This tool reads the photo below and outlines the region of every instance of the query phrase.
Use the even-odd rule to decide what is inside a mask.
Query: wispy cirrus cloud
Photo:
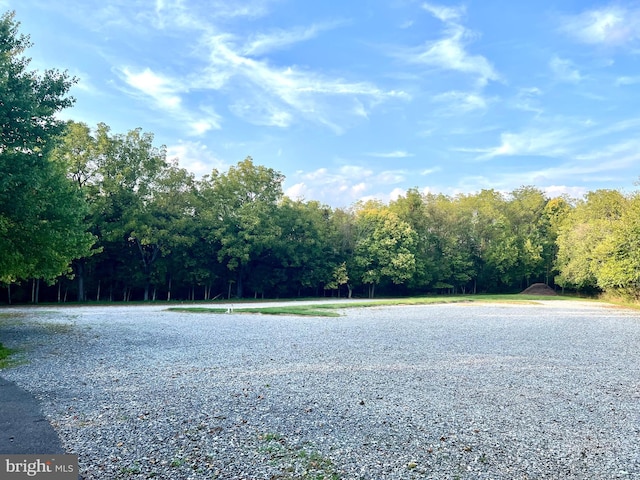
[[[274,30],[255,34],[249,39],[226,26],[226,22],[217,22],[220,12],[208,17],[197,16],[193,8],[188,10],[179,2],[164,2],[156,10],[158,28],[176,30],[183,38],[187,34],[194,39],[191,55],[195,57],[200,68],[185,72],[168,82],[164,81],[147,67],[131,68],[124,75],[127,83],[155,101],[160,108],[175,108],[190,91],[211,92],[210,97],[217,97],[233,115],[255,125],[287,128],[295,122],[304,121],[322,125],[340,134],[357,119],[366,118],[377,105],[392,99],[406,99],[410,96],[403,91],[383,89],[368,80],[350,80],[295,65],[275,65],[266,54],[277,49],[295,46],[341,24],[340,21],[313,24],[309,26]],[[211,128],[219,128],[221,120],[209,117]],[[227,12],[226,15],[242,15],[246,13],[243,6],[242,11]],[[268,2],[251,2],[264,8]]]
[[[579,42],[592,45],[615,46],[624,46],[637,42],[640,38],[640,9],[617,4],[613,4],[588,10],[576,15],[563,17],[560,29],[566,34]]]
[[[487,108],[489,103],[489,100],[479,93],[473,92],[451,91],[436,95],[433,99],[435,102],[446,103],[449,114],[454,113],[465,113],[477,110],[483,110]]]
[[[626,86],[635,85],[639,83],[640,83],[640,76],[621,76],[616,79],[614,83],[615,86]]]
[[[143,93],[152,99],[161,107],[171,109],[178,109],[183,101],[178,93],[182,90],[174,80],[154,72],[150,68],[145,68],[140,71],[134,71],[128,67],[124,67],[121,71],[125,82],[130,86]]]
[[[252,36],[241,48],[241,54],[248,56],[257,56],[279,49],[285,48],[298,43],[312,39],[318,36],[321,32],[335,28],[344,22],[331,22],[327,23],[316,24],[305,27],[297,27],[289,30],[281,29],[274,30],[267,33],[258,33]]]
[[[446,23],[451,22],[458,22],[463,17],[467,10],[463,6],[453,7],[431,4],[426,2],[422,4],[422,8],[432,14],[433,16]]]
[[[149,100],[160,110],[171,112],[174,117],[189,127],[189,135],[201,135],[212,129],[217,129],[221,128],[220,122],[221,118],[209,105],[196,110],[184,107],[182,95],[188,92],[188,86],[184,85],[180,80],[159,74],[147,68],[137,71],[128,67],[122,67],[119,72],[126,84],[134,90],[136,96]]]
[[[404,158],[413,157],[413,154],[403,150],[396,150],[389,152],[372,152],[367,154],[368,156],[382,158]]]
[[[557,129],[545,130],[541,128],[530,128],[517,133],[507,132],[503,132],[500,136],[500,142],[497,146],[485,149],[461,149],[459,150],[480,153],[477,160],[488,160],[496,157],[509,156],[541,156],[556,157],[565,155],[569,151],[568,145],[572,140],[568,140],[573,132],[566,129]]]
[[[214,34],[205,39],[209,50],[208,63],[205,74],[201,79],[203,89],[215,84],[218,88],[226,86],[234,79],[242,88],[246,103],[246,91],[253,92],[250,102],[260,104],[257,106],[270,114],[261,116],[260,124],[270,124],[264,120],[270,117],[275,108],[288,113],[289,121],[281,122],[282,114],[274,116],[280,121],[271,123],[274,126],[288,126],[295,117],[319,123],[329,127],[339,133],[342,131],[341,121],[346,114],[356,117],[366,116],[367,110],[386,100],[410,98],[406,92],[394,90],[384,90],[367,81],[349,81],[339,78],[331,78],[319,73],[294,66],[278,67],[271,65],[268,61],[255,59],[242,53],[242,47],[237,47],[234,36]],[[345,101],[352,103],[350,108],[345,108]]]
[[[557,80],[565,82],[574,83],[578,83],[583,80],[583,76],[573,62],[567,59],[563,59],[557,56],[553,56],[549,63],[549,67]]]
[[[437,40],[427,42],[422,46],[413,48],[399,55],[406,61],[417,64],[422,64],[445,70],[455,71],[474,76],[478,87],[484,87],[488,82],[500,80],[500,76],[491,63],[484,56],[471,54],[466,47],[477,36],[461,23],[466,10],[462,7],[448,7],[427,3],[423,3],[422,8],[443,23],[445,27],[443,37]]]
[[[517,132],[502,132],[498,145],[484,149],[466,149],[467,152],[479,154],[476,160],[488,160],[502,158],[514,158],[539,157],[539,160],[519,163],[516,170],[495,174],[492,178],[498,188],[503,185],[513,188],[519,185],[530,184],[541,186],[564,184],[565,192],[570,192],[568,185],[587,182],[601,182],[605,180],[620,183],[628,180],[627,172],[640,162],[640,140],[634,135],[640,123],[640,118],[631,118],[610,124],[600,124],[568,118],[540,119],[537,125]],[[557,191],[554,186],[550,191]]]
[[[533,112],[539,115],[543,113],[543,109],[539,100],[543,93],[541,89],[537,87],[521,87],[518,91],[513,102],[513,107],[519,110]]]

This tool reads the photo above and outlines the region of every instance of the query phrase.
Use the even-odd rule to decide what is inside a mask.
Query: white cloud
[[[340,133],[342,127],[337,123],[350,112],[352,116],[361,116],[365,112],[364,105],[373,106],[381,102],[395,98],[407,99],[408,95],[401,91],[385,91],[368,82],[362,81],[351,82],[336,78],[329,78],[311,71],[305,71],[294,66],[282,67],[271,66],[267,61],[254,59],[243,54],[241,48],[235,45],[234,37],[227,35],[209,34],[206,39],[209,64],[204,75],[199,82],[198,88],[223,88],[232,84],[243,90],[244,97],[239,104],[259,103],[261,108],[270,105],[270,109],[275,108],[281,112],[276,118],[279,123],[272,123],[282,127],[290,124],[294,116],[300,116],[309,121],[318,122]],[[244,111],[236,105],[232,110],[236,113]],[[345,102],[351,102],[351,110],[345,108]],[[246,92],[252,92],[247,100]]]
[[[200,142],[192,142],[187,141],[176,144],[167,146],[167,158],[172,159],[177,157],[180,167],[184,168],[193,173],[198,177],[211,173],[214,168],[222,171],[227,170],[228,166],[225,162],[221,160],[205,145]]]
[[[478,83],[481,87],[485,85],[491,80],[498,80],[499,76],[485,57],[478,55],[470,55],[465,49],[463,39],[463,32],[459,29],[449,37],[436,41],[427,43],[424,50],[413,58],[413,62],[422,63],[448,70],[452,70],[475,75],[478,77]]]
[[[181,98],[177,93],[175,86],[176,82],[159,74],[153,72],[151,69],[147,68],[139,72],[134,72],[127,67],[123,67],[120,72],[124,75],[124,81],[130,86],[150,97],[162,108],[173,109],[179,108],[181,103]]]
[[[640,76],[621,76],[616,79],[615,84],[617,86],[624,86],[635,85],[639,83],[640,83]]]
[[[181,69],[179,74],[169,77],[144,66],[120,68],[121,76],[128,86],[134,88],[137,94],[151,100],[157,108],[170,109],[180,114],[181,123],[192,126],[193,134],[201,134],[208,124],[212,128],[220,128],[221,118],[216,115],[199,116],[202,106],[192,107],[191,102],[195,95],[208,97],[208,102],[223,100],[234,115],[251,123],[285,128],[300,120],[322,125],[340,134],[357,119],[368,118],[369,112],[381,103],[396,99],[406,100],[410,96],[402,91],[384,89],[367,80],[344,78],[337,74],[329,74],[295,65],[274,64],[265,54],[318,37],[323,32],[343,24],[341,20],[288,29],[265,30],[248,37],[229,30],[230,19],[242,16],[256,17],[265,15],[276,0],[256,0],[240,3],[219,0],[207,3],[207,7],[187,4],[180,1],[158,0],[148,12],[135,14],[144,16],[150,26],[162,31],[163,35],[177,35],[190,40],[184,54],[192,58],[182,65],[192,65],[189,70]],[[119,5],[111,16],[116,18],[132,11]]]
[[[320,168],[309,172],[301,171],[296,172],[293,185],[285,190],[286,194],[292,198],[311,198],[334,205],[349,205],[357,201],[369,198],[377,198],[386,201],[390,199],[389,194],[369,194],[373,190],[399,184],[406,180],[407,172],[400,170],[391,170],[376,172],[369,168],[357,165],[344,165],[336,169]],[[400,186],[393,190],[403,190]]]
[[[126,84],[135,89],[135,95],[144,98],[150,99],[156,108],[170,112],[173,118],[188,126],[190,135],[201,135],[212,129],[220,129],[220,117],[210,106],[194,110],[186,108],[183,103],[181,95],[189,90],[179,79],[170,78],[154,72],[149,67],[137,72],[123,66],[120,71]]]
[[[542,189],[547,196],[547,197],[552,198],[563,196],[567,196],[571,198],[582,198],[588,193],[588,189],[584,187],[580,186],[554,185],[550,185]]]
[[[581,43],[610,46],[621,46],[634,42],[640,38],[640,10],[624,7],[620,5],[611,5],[589,10],[578,15],[565,17],[560,29]]]
[[[389,194],[389,199],[392,201],[396,200],[406,194],[406,189],[400,188],[394,188]]]
[[[291,114],[283,108],[266,99],[254,98],[249,101],[246,99],[239,99],[229,107],[232,113],[246,121],[255,125],[262,125],[279,127],[284,128],[292,124],[293,118]]]
[[[538,99],[542,96],[543,92],[537,87],[530,87],[526,88],[520,88],[517,94],[513,105],[516,109],[533,112],[537,114],[543,114],[543,109],[539,104]]]
[[[550,61],[549,64],[550,69],[558,80],[571,83],[578,83],[584,79],[572,61],[566,59],[562,59],[555,55]]]
[[[500,136],[500,145],[487,149],[475,149],[475,151],[483,153],[478,159],[488,159],[503,156],[519,156],[523,155],[534,156],[549,156],[554,157],[561,156],[567,153],[569,140],[569,131],[560,129],[546,131],[539,129],[532,129],[517,133],[504,132]]]
[[[413,157],[414,155],[410,153],[403,150],[398,150],[390,152],[370,153],[366,154],[369,156],[381,158],[404,158]]]
[[[309,198],[313,198],[309,195],[313,193],[307,186],[304,182],[299,182],[289,187],[284,190],[284,194],[288,197],[294,200],[304,200]]]
[[[366,178],[370,177],[374,174],[373,170],[365,167],[354,165],[345,165],[339,168],[339,174],[344,177],[353,179]]]
[[[476,35],[461,25],[460,21],[464,12],[464,8],[447,7],[426,3],[422,7],[445,24],[445,36],[439,40],[427,42],[423,47],[415,48],[407,54],[402,55],[407,62],[424,64],[445,70],[457,71],[477,77],[477,85],[482,88],[490,81],[500,81],[500,76],[489,61],[483,55],[474,55],[468,52],[466,46]]]
[[[445,23],[452,22],[458,22],[465,13],[465,7],[449,7],[431,4],[429,3],[423,3],[422,8],[429,12],[435,17]]]
[[[450,113],[461,112],[468,112],[476,110],[483,110],[487,108],[489,102],[481,94],[472,92],[450,91],[435,96],[433,99],[437,102],[448,103],[447,107]]]
[[[321,32],[335,27],[340,24],[336,21],[335,23],[315,24],[308,27],[300,27],[289,30],[278,29],[267,33],[258,33],[252,36],[246,44],[241,49],[241,54],[249,56],[258,56],[275,50],[284,48],[294,44],[314,38]]]
[[[375,183],[378,184],[388,185],[397,184],[402,182],[406,180],[406,176],[404,171],[397,170],[395,171],[383,171],[377,174],[375,178]]]

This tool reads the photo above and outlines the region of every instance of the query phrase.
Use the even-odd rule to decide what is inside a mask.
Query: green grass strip
[[[383,299],[365,302],[360,301],[306,305],[296,305],[294,300],[287,306],[259,307],[237,307],[233,309],[233,313],[252,313],[276,315],[288,315],[334,317],[340,316],[339,310],[350,308],[363,308],[368,307],[420,305],[456,303],[502,303],[533,304],[542,300],[560,300],[568,297],[512,294],[513,295],[483,295],[415,297],[392,299]],[[223,314],[227,313],[227,307],[170,307],[169,311],[196,313]]]

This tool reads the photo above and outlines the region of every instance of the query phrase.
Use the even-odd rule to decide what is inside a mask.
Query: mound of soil
[[[547,285],[543,283],[535,283],[530,286],[521,292],[521,294],[536,295],[558,295],[552,288]]]

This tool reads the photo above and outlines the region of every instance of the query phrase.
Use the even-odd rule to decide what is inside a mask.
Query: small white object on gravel
[[[345,309],[341,318],[222,314],[195,314],[168,312],[156,307],[14,308],[5,311],[16,315],[16,321],[1,320],[0,339],[9,347],[27,346],[29,363],[2,371],[2,375],[34,393],[71,454],[78,454],[83,479],[349,479],[640,479],[640,314],[586,302],[548,301],[532,304],[467,304]]]

